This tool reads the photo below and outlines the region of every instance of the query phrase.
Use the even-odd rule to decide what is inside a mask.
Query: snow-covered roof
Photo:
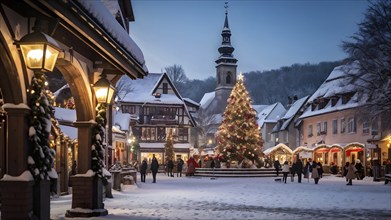
[[[124,131],[128,131],[129,130],[131,115],[128,113],[123,113],[119,111],[115,110],[113,116],[114,114],[114,125],[118,125],[120,130]]]
[[[112,126],[112,132],[121,134],[125,134],[125,132],[120,129],[119,126]]]
[[[144,71],[149,72],[145,64],[144,56],[141,50],[125,30],[118,22],[104,4],[100,1],[95,1],[78,0],[78,3],[94,17],[103,27],[121,46],[125,48],[128,53],[142,66]]]
[[[153,92],[158,85],[159,81],[165,75],[163,74],[155,73],[151,73],[142,79],[138,79],[134,80],[126,76],[121,77],[120,81],[122,81],[123,81],[125,87],[130,88],[128,93],[124,96],[123,92],[119,92],[118,96],[121,97],[121,102],[145,103],[151,103],[162,104],[160,103],[169,104],[184,104],[180,97],[175,94],[161,94],[161,98],[156,98],[153,94]],[[122,82],[118,82],[118,84],[123,83]]]
[[[67,109],[63,108],[55,107],[55,118],[60,121],[63,121],[72,123],[76,121],[77,119],[76,115],[76,111],[72,109]]]
[[[300,146],[296,148],[296,149],[292,151],[292,154],[296,154],[302,152],[311,152],[314,150],[312,149],[304,146]]]
[[[200,105],[200,103],[198,103],[193,100],[189,98],[183,98],[184,101],[199,107]]]
[[[277,150],[282,149],[282,150],[288,152],[286,153],[292,154],[293,151],[287,146],[284,144],[281,143],[273,147],[269,148],[265,150],[264,149],[264,154],[267,155],[271,154],[272,153]]]
[[[213,100],[215,96],[215,92],[213,91],[214,92],[205,93],[200,102],[201,108],[206,109],[207,109],[209,105]]]
[[[283,122],[280,128],[278,129],[282,130],[286,130],[295,117],[306,102],[308,98],[308,96],[306,96],[302,98],[295,101],[282,118]]]
[[[344,65],[335,67],[323,84],[321,85],[309,99],[308,102],[312,102],[316,99],[321,97],[328,98],[340,94],[344,94],[357,91],[357,86],[351,83],[351,76],[359,73],[358,67],[358,63],[354,63],[350,65]]]
[[[164,149],[164,147],[165,143],[138,143],[140,144],[140,148],[159,148]],[[187,149],[191,148],[191,144],[189,143],[174,143],[174,149]]]
[[[261,128],[264,124],[265,123],[276,123],[285,112],[286,110],[280,102],[270,105],[268,105],[265,107],[259,112],[258,113],[257,118],[258,116],[258,124]]]
[[[354,75],[360,74],[359,68],[359,64],[357,62],[353,62],[352,64],[335,67],[323,84],[319,87],[317,91],[309,98],[308,102],[310,103],[317,99],[322,98],[327,98],[324,100],[328,102],[324,107],[319,109],[319,105],[315,106],[313,110],[311,106],[306,109],[300,118],[301,119],[312,116],[317,115],[354,108],[358,107],[364,104],[368,97],[367,95],[359,91],[359,86],[356,81],[353,85],[352,80]],[[342,95],[345,94],[354,94],[347,102],[343,104],[341,98],[338,99],[334,105],[328,98],[338,95]]]
[[[261,113],[259,112],[264,111],[262,110],[269,106],[270,105],[253,105],[251,106],[255,109],[253,110],[256,110],[257,113]]]
[[[78,131],[77,128],[71,126],[59,125],[60,128],[62,132],[72,140],[72,141],[78,138],[77,131]]]

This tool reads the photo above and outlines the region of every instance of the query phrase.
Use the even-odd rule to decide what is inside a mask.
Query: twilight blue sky
[[[365,11],[369,3],[363,0],[301,0],[241,0],[231,1],[229,1],[228,13],[229,25],[232,33],[231,42],[235,50],[233,54],[238,60],[238,72],[247,72],[255,70],[269,70],[291,65],[295,63],[317,63],[323,61],[336,61],[346,57],[340,46],[342,41],[346,40],[358,30],[357,24],[363,20]],[[217,50],[221,43],[221,34],[225,16],[224,1],[216,0],[200,0],[196,1],[176,0],[167,1],[159,0],[133,0],[132,3],[135,16],[135,22],[131,23],[130,34],[142,50],[150,72],[155,73],[161,72],[166,67],[175,64],[181,65],[190,79],[204,79],[211,76],[215,76],[215,61],[219,55]]]

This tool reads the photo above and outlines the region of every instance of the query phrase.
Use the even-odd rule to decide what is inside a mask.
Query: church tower
[[[231,33],[228,22],[228,7],[226,2],[225,9],[226,9],[224,26],[221,34],[222,38],[222,43],[218,50],[220,54],[219,58],[215,61],[216,63],[216,74],[217,86],[215,90],[215,98],[218,102],[222,104],[221,108],[218,112],[223,113],[225,110],[226,102],[236,82],[236,78],[237,60],[233,56],[234,47],[231,44]]]

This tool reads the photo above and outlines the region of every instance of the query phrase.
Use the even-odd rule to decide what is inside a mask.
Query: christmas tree
[[[174,146],[172,131],[170,131],[167,137],[166,142],[164,146],[165,154],[165,160],[166,164],[169,160],[173,160],[174,158],[174,148],[173,144]]]
[[[255,160],[259,165],[259,156],[261,156],[262,143],[262,139],[259,127],[256,118],[256,112],[252,107],[248,92],[243,81],[243,75],[240,75],[239,79],[233,89],[227,101],[227,106],[223,116],[223,120],[216,135],[217,145],[220,159],[224,162],[231,162],[235,161],[240,165],[245,159],[250,160],[253,164]]]

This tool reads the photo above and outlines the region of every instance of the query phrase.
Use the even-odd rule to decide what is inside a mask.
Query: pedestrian
[[[296,171],[296,162],[293,162],[290,168],[291,178],[291,182],[294,182],[294,179]]]
[[[187,176],[193,176],[195,172],[195,168],[199,167],[198,166],[198,163],[195,161],[193,157],[190,157],[188,161],[187,162]]]
[[[283,181],[286,185],[287,178],[289,171],[289,166],[288,161],[285,161],[282,167],[283,179]]]
[[[364,174],[363,169],[363,165],[362,165],[360,160],[358,158],[356,161],[355,167],[357,171],[355,172],[357,173],[355,173],[358,180],[362,180],[364,177],[363,172]]]
[[[343,170],[343,175],[346,179],[346,182],[348,182],[348,180],[347,176],[348,170],[350,163],[348,162],[346,162],[344,167]]]
[[[321,162],[317,162],[319,163],[317,164],[319,168],[317,168],[319,176],[321,179],[323,176],[323,170],[322,163]]]
[[[310,176],[312,173],[313,163],[312,158],[309,158],[303,171],[304,171],[305,178],[308,178],[308,182],[310,177]]]
[[[298,176],[298,183],[301,183],[303,168],[303,164],[301,160],[301,159],[298,158],[296,162],[296,172]]]
[[[156,183],[156,175],[158,171],[159,165],[157,160],[155,156],[155,154],[153,154],[151,165],[151,169],[150,167],[152,174],[153,178],[153,182],[151,183]]]
[[[387,174],[391,174],[391,160],[389,159],[388,158],[387,163],[385,166],[385,169],[384,173]],[[385,179],[385,183],[386,185],[389,181],[386,177]]]
[[[148,159],[144,158],[140,167],[141,181],[141,182],[145,182],[146,176],[147,168],[148,164],[147,166],[147,160]]]
[[[181,178],[182,176],[182,171],[184,163],[184,161],[180,158],[179,157],[177,164],[177,178],[179,174],[180,176]]]
[[[276,159],[274,163],[274,167],[276,171],[276,176],[279,176],[279,171],[281,167],[281,165],[278,159]]]
[[[320,167],[316,161],[315,160],[312,164],[312,172],[311,176],[314,180],[316,185],[317,184],[318,184],[320,177],[319,172],[318,172],[320,168]]]
[[[346,177],[348,181],[349,182],[345,185],[352,185],[352,181],[355,177],[356,176],[355,172],[358,170],[354,167],[353,163],[350,163],[347,169],[347,172]]]
[[[174,177],[173,172],[174,164],[172,160],[173,159],[169,159],[167,163],[168,175],[169,176]]]

